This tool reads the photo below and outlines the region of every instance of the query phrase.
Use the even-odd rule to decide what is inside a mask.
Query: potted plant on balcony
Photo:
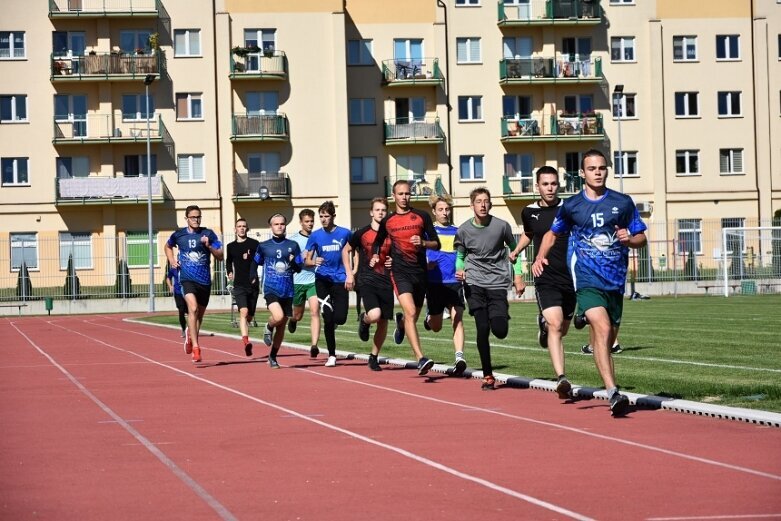
[[[149,48],[154,52],[159,49],[159,33],[155,32],[156,33],[151,33],[148,38],[148,40]]]

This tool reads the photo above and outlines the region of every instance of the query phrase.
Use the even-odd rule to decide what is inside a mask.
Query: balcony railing
[[[289,137],[288,118],[283,114],[278,113],[273,115],[233,115],[231,141],[287,141]]]
[[[266,195],[271,199],[289,199],[291,195],[289,178],[287,174],[282,172],[273,173],[259,172],[261,173],[243,172],[234,172],[234,201],[262,200],[261,194]]]
[[[556,58],[535,57],[522,59],[504,59],[500,61],[500,83],[506,84],[527,83],[574,83],[597,82],[603,80],[602,63],[601,58],[571,61],[567,56],[560,56]]]
[[[161,0],[49,0],[49,16],[53,18],[78,17],[119,17],[123,16],[144,17],[157,17],[162,9]]]
[[[446,195],[447,191],[442,183],[441,174],[427,173],[425,174],[413,174],[412,178],[405,176],[390,176],[386,177],[385,190],[386,196],[389,200],[393,199],[393,192],[392,187],[395,182],[402,179],[410,183],[411,200],[422,200],[427,199],[432,195]]]
[[[503,118],[500,120],[502,141],[508,142],[521,141],[548,141],[571,140],[600,140],[604,138],[604,133],[601,114],[577,115],[568,115],[561,114],[537,117]]]
[[[141,79],[151,74],[159,77],[165,66],[165,54],[158,49],[154,54],[145,55],[137,54],[98,53],[81,56],[63,57],[51,55],[50,60],[50,73],[52,81],[66,81],[79,80],[108,81]]]
[[[288,74],[288,70],[287,57],[283,51],[275,50],[277,51],[250,53],[240,56],[231,51],[230,56],[230,79],[271,79],[275,80],[286,79]]]
[[[76,116],[60,119],[55,118],[53,144],[129,143],[140,142],[146,142],[148,135],[151,142],[161,142],[167,132],[160,115],[152,115],[149,134],[147,131],[147,120],[125,119],[121,113],[103,114],[92,113],[82,116]]]
[[[506,5],[500,0],[498,4],[498,26],[528,25],[547,25],[551,24],[564,25],[588,24],[593,25],[601,23],[601,13],[600,0],[531,0],[527,3],[518,5]]]
[[[383,84],[388,86],[437,85],[444,83],[443,75],[437,58],[425,58],[416,60],[385,60],[382,64]]]
[[[109,204],[136,204],[147,203],[149,190],[149,179],[145,177],[123,177],[90,176],[56,179],[56,201],[58,205]],[[151,177],[151,190],[153,202],[163,202],[167,197],[168,191],[161,176],[156,175]]]
[[[404,144],[421,144],[440,143],[444,142],[444,133],[439,122],[439,118],[430,118],[423,120],[410,122],[408,118],[397,118],[384,121],[384,133],[386,145]]]
[[[526,200],[535,199],[539,196],[534,190],[535,178],[533,172],[526,175],[520,175],[512,177],[503,176],[503,195],[505,199],[522,199]],[[559,196],[565,198],[573,195],[579,192],[582,188],[583,184],[583,180],[577,171],[573,172],[565,172],[560,182]]]

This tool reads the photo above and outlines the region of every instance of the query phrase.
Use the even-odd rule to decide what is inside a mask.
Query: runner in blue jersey
[[[347,318],[349,293],[345,286],[346,274],[342,260],[342,250],[348,242],[351,236],[350,230],[334,224],[335,207],[332,201],[325,201],[319,208],[319,216],[322,228],[312,233],[307,243],[307,266],[316,266],[315,277],[315,284],[317,295],[321,303],[324,326],[324,332],[329,353],[325,366],[332,367],[336,365],[336,351],[335,330],[337,325],[343,325]]]
[[[250,278],[253,283],[257,280],[258,266],[262,267],[262,284],[261,289],[271,316],[264,329],[264,343],[271,347],[268,361],[271,368],[279,368],[276,358],[285,334],[285,327],[288,317],[292,316],[292,307],[294,291],[293,275],[301,269],[302,260],[300,248],[296,242],[286,238],[286,218],[280,214],[275,214],[268,220],[273,235],[271,239],[260,243],[250,264]]]
[[[188,326],[185,335],[184,349],[187,354],[192,354],[192,362],[202,362],[199,340],[199,333],[205,311],[208,304],[211,290],[211,256],[218,260],[223,260],[222,243],[211,229],[201,227],[202,212],[197,205],[189,205],[185,211],[187,226],[176,231],[169,238],[165,246],[165,253],[171,268],[179,269],[181,282],[188,309]],[[173,250],[175,246],[178,251],[175,257]]]
[[[576,292],[579,312],[587,317],[590,328],[590,343],[593,347],[595,362],[608,394],[611,413],[615,416],[624,416],[629,410],[629,398],[619,393],[615,380],[613,364],[610,350],[620,325],[628,263],[628,248],[641,248],[647,241],[645,234],[646,226],[642,221],[631,197],[606,188],[607,160],[602,152],[592,149],[584,154],[580,172],[585,181],[584,189],[578,194],[566,200],[559,210],[550,230],[544,237],[533,266],[534,277],[540,277],[548,263],[547,256],[557,237],[569,235],[568,264]]]
[[[178,312],[182,338],[185,338],[185,333],[187,326],[187,321],[186,317],[187,313],[187,305],[185,301],[182,286],[181,287],[179,269],[170,268],[170,264],[166,277],[166,282],[172,295],[173,295]]]
[[[310,328],[310,358],[316,358],[319,353],[318,343],[320,334],[320,308],[315,286],[315,266],[305,267],[299,273],[294,274],[294,286],[293,315],[288,322],[288,331],[295,334],[297,322],[303,318],[305,304],[309,302]],[[313,230],[315,213],[310,209],[304,209],[299,212],[300,231],[289,237],[298,243],[304,258],[307,244]]]

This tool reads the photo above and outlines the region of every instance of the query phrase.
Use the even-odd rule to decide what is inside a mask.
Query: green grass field
[[[672,397],[718,404],[781,412],[781,342],[777,333],[781,328],[781,295],[711,297],[658,297],[645,301],[626,301],[620,338],[624,352],[614,356],[617,378],[622,389],[633,392]],[[504,340],[491,339],[495,371],[534,378],[554,379],[548,353],[537,344],[536,304],[532,302],[512,303],[510,335]],[[565,339],[567,375],[573,383],[586,386],[602,386],[591,357],[580,353],[581,345],[588,342],[587,329],[579,331],[573,328]],[[419,323],[423,349],[427,356],[441,363],[452,363],[453,355],[450,322],[446,321],[442,332],[437,334],[423,330]],[[346,324],[337,329],[337,348],[362,353],[369,353],[369,344],[362,343],[357,337],[356,313],[353,306]],[[208,313],[204,321],[204,330],[238,335],[238,329],[231,326],[229,313]],[[466,356],[470,367],[480,367],[474,341],[475,331],[473,319],[466,316]],[[412,359],[412,352],[406,341],[399,347],[392,342],[392,324],[382,355]],[[296,333],[286,335],[287,341],[309,345],[309,323],[306,313]],[[251,337],[259,344],[266,312],[260,304],[257,321],[260,327],[251,329]],[[154,323],[179,324],[175,316],[158,316],[147,319]],[[320,347],[326,344],[321,334]],[[237,353],[242,350],[237,341]]]

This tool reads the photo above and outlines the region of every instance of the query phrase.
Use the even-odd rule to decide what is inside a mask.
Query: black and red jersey
[[[374,253],[373,249],[377,233],[369,224],[353,234],[349,241],[349,243],[354,250],[358,252],[359,260],[357,279],[359,285],[368,284],[390,284],[390,270],[385,267],[386,260],[390,253],[391,245],[390,238],[386,238],[382,244],[379,251],[379,260],[373,268],[368,265]]]
[[[413,208],[404,213],[392,213],[385,217],[381,223],[374,244],[373,252],[377,254],[386,238],[390,238],[391,244],[392,272],[397,273],[425,274],[427,269],[426,251],[425,247],[413,245],[410,238],[417,235],[423,240],[436,241],[439,249],[439,239],[431,218],[428,214]]]

